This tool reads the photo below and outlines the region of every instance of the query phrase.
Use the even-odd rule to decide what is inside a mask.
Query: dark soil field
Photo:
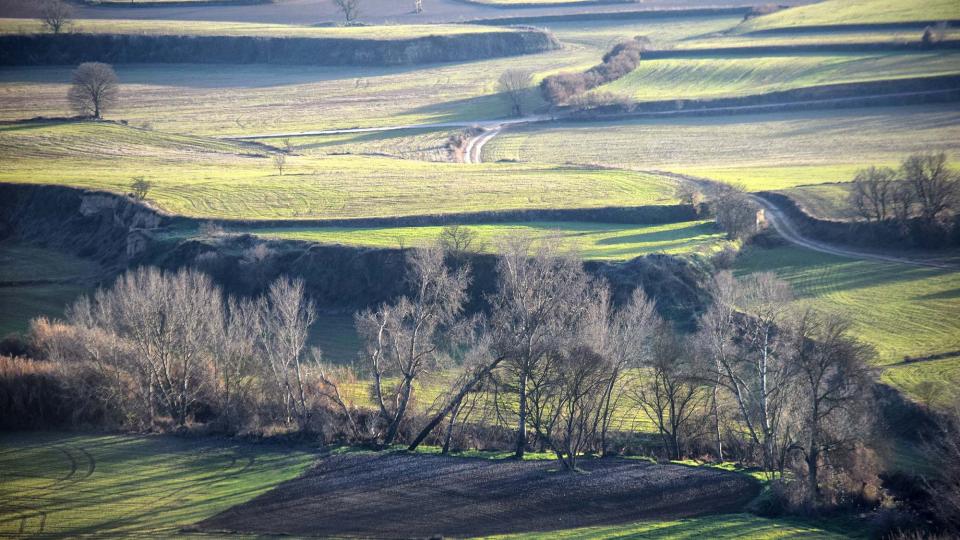
[[[597,525],[625,523],[638,520],[680,518],[706,514],[738,511],[759,492],[760,486],[745,475],[704,468],[653,464],[645,461],[622,459],[589,460],[582,462],[583,473],[572,474],[561,471],[555,461],[513,461],[398,454],[353,453],[322,458],[307,474],[282,484],[267,493],[199,523],[200,530],[305,535],[379,537],[477,536],[515,532],[547,531]]]

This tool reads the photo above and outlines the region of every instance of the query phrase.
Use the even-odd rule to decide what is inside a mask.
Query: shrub
[[[543,79],[540,86],[543,97],[549,102],[554,105],[568,104],[576,97],[592,89],[620,78],[634,70],[639,64],[644,44],[643,38],[636,38],[617,45],[604,55],[602,63],[597,65],[582,73],[563,73],[547,77]]]

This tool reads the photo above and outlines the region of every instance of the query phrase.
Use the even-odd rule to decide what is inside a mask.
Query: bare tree
[[[872,167],[858,171],[853,181],[852,189],[849,196],[849,202],[858,215],[869,221],[884,221],[893,216],[895,193],[896,171],[887,167]]]
[[[957,200],[960,195],[960,181],[956,172],[950,169],[947,164],[946,154],[942,152],[935,154],[914,155],[907,158],[901,166],[903,179],[912,187],[915,200],[919,205],[920,214],[923,219],[933,221],[949,210],[953,209],[957,204]]]
[[[481,251],[484,247],[478,236],[476,231],[468,227],[457,224],[453,224],[442,228],[439,237],[439,242],[442,248],[448,253],[457,257],[462,257],[467,254]]]
[[[213,321],[224,324],[221,328],[213,328],[212,337],[215,354],[212,356],[215,386],[214,396],[217,400],[220,421],[228,425],[238,426],[242,417],[255,411],[242,411],[238,409],[246,402],[254,379],[258,373],[254,363],[260,356],[257,350],[257,338],[260,333],[259,326],[262,322],[257,301],[230,299],[226,302],[224,318]]]
[[[720,228],[727,232],[728,236],[735,239],[745,239],[757,232],[757,207],[750,199],[742,187],[724,184],[715,184],[710,203],[710,207]]]
[[[863,430],[850,427],[867,425],[858,409],[862,411],[869,395],[871,379],[867,362],[875,354],[870,348],[849,335],[850,322],[835,316],[826,317],[810,309],[805,309],[790,323],[791,361],[797,373],[798,419],[797,434],[790,448],[802,454],[807,470],[807,482],[812,502],[818,503],[821,493],[818,473],[821,461],[826,454],[840,445],[862,437]]]
[[[502,73],[498,80],[497,88],[510,107],[512,116],[520,116],[522,113],[523,102],[526,95],[532,86],[532,74],[529,70],[515,69],[511,69]]]
[[[286,154],[281,152],[277,152],[272,155],[272,161],[274,166],[278,171],[279,175],[282,176],[283,172],[286,162]]]
[[[290,424],[295,418],[299,423],[301,429],[308,429],[310,412],[307,402],[307,389],[305,385],[305,365],[309,329],[316,320],[316,311],[313,302],[306,299],[304,280],[281,277],[271,284],[265,297],[261,298],[259,309],[260,317],[258,342],[260,353],[266,361],[273,384],[283,403],[286,423]]]
[[[505,357],[510,380],[517,394],[517,420],[515,456],[522,459],[526,448],[528,421],[528,386],[530,379],[540,372],[541,365],[562,348],[562,341],[569,338],[568,329],[576,327],[576,323],[586,310],[584,298],[588,288],[588,279],[579,260],[561,254],[556,244],[548,240],[536,242],[529,238],[515,237],[506,240],[499,250],[502,254],[498,263],[498,291],[491,299],[491,327],[493,357]]]
[[[68,92],[68,99],[72,107],[78,114],[90,116],[96,119],[100,119],[103,113],[115,105],[118,101],[119,89],[119,81],[112,67],[108,64],[97,62],[87,62],[79,65],[72,75],[72,84]]]
[[[361,9],[361,0],[332,0],[335,6],[343,15],[347,23],[350,23],[359,17]]]
[[[675,459],[681,459],[686,440],[693,433],[697,419],[708,394],[702,391],[695,377],[692,357],[667,323],[661,322],[653,335],[651,351],[648,361],[641,365],[637,381],[631,388],[631,395],[638,406],[657,427],[668,454]]]
[[[148,181],[142,175],[137,177],[134,177],[131,183],[131,191],[135,199],[142,201],[146,199],[148,193],[152,187],[152,182]]]
[[[401,423],[405,418],[415,382],[424,372],[440,365],[445,358],[444,340],[455,336],[465,300],[469,276],[465,268],[453,273],[446,267],[444,251],[438,247],[415,249],[406,257],[413,295],[362,313],[357,315],[357,328],[366,343],[366,356],[374,377],[374,397],[380,416],[387,424],[383,445],[393,444]],[[387,400],[384,378],[396,375],[401,379]]]
[[[44,26],[55,34],[59,33],[68,25],[72,22],[73,14],[73,10],[71,6],[62,0],[45,0],[41,3],[40,10],[40,19]]]
[[[921,448],[922,455],[928,463],[935,464],[934,471],[924,477],[924,487],[936,518],[947,533],[954,535],[960,534],[960,402],[955,402],[951,410],[938,417],[938,428],[934,437],[924,443]]]
[[[423,5],[422,0],[414,0],[414,13],[419,14],[423,12]]]
[[[713,305],[700,319],[700,329],[695,339],[699,350],[706,362],[704,369],[711,386],[711,407],[713,418],[713,434],[715,438],[718,458],[724,461],[722,425],[724,421],[720,395],[724,382],[726,367],[729,367],[738,351],[734,341],[737,330],[738,316],[736,305],[736,280],[728,270],[716,275],[711,286],[711,292],[714,299]]]

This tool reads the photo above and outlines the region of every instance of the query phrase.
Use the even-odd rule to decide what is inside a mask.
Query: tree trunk
[[[390,425],[384,440],[384,445],[388,446],[392,444],[397,434],[401,422],[405,414],[405,410],[407,406],[411,392],[412,378],[407,375],[404,380],[401,396],[401,399],[393,420]]]
[[[526,417],[527,413],[526,406],[526,373],[522,373],[520,377],[519,385],[518,422],[518,426],[516,436],[515,458],[522,459],[524,456],[526,441]]]

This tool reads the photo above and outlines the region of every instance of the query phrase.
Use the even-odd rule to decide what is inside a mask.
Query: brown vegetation
[[[554,106],[568,104],[573,100],[587,91],[620,78],[634,70],[639,64],[644,46],[645,39],[639,38],[618,44],[610,51],[604,55],[602,63],[597,65],[582,73],[562,73],[544,78],[540,84],[540,88],[544,98]]]

